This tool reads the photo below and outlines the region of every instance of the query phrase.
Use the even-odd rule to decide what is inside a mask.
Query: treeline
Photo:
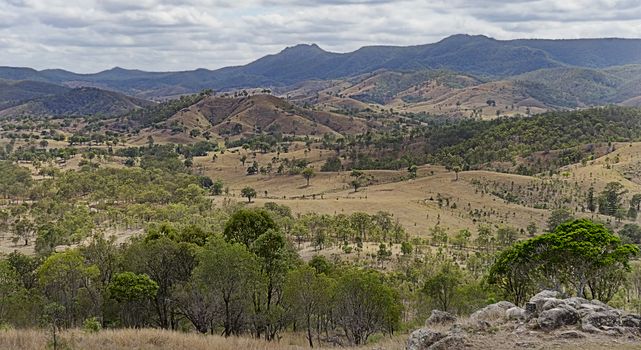
[[[402,169],[411,165],[431,163],[448,165],[459,162],[463,169],[474,169],[489,165],[494,162],[508,162],[514,165],[506,170],[517,171],[517,159],[522,166],[518,171],[522,173],[537,173],[580,161],[596,154],[596,144],[618,142],[637,141],[641,139],[641,113],[639,109],[612,106],[608,107],[566,112],[551,112],[531,117],[500,118],[488,121],[470,119],[454,121],[440,121],[432,119],[422,122],[427,125],[410,128],[399,127],[383,132],[372,131],[362,135],[348,136],[345,140],[326,143],[326,147],[339,151],[345,148],[345,156],[351,160],[351,167],[361,169]],[[556,150],[561,151],[550,160],[534,157],[533,152],[551,152]]]
[[[30,257],[15,252],[0,262],[0,274],[4,282],[0,291],[3,306],[0,310],[0,321],[15,327],[35,326],[43,322],[55,323],[58,327],[157,327],[176,330],[191,328],[203,333],[221,333],[225,336],[247,334],[273,341],[286,329],[305,329],[311,346],[323,334],[340,334],[351,343],[364,344],[373,333],[392,333],[399,330],[403,308],[400,297],[390,277],[376,271],[335,264],[319,256],[306,263],[301,260],[268,212],[261,210],[238,210],[227,221],[221,235],[196,228],[180,229],[167,225],[151,229],[143,236],[120,245],[97,234],[86,246],[61,252]]]

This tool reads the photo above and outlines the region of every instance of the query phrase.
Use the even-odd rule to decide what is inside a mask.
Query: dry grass
[[[288,335],[279,342],[269,342],[248,338],[225,337],[151,329],[122,329],[120,330],[104,330],[97,333],[88,333],[78,330],[65,331],[60,336],[60,349],[77,350],[123,350],[127,349],[146,350],[249,350],[287,350],[306,349],[305,340],[301,337]],[[0,332],[0,349],[31,350],[38,350],[51,348],[51,334],[41,330],[9,330]],[[377,346],[381,349],[390,350],[399,350],[404,348],[404,338],[395,338],[382,340]],[[371,346],[351,349],[371,349]]]
[[[104,330],[97,333],[88,333],[78,330],[66,331],[59,335],[60,343],[59,349],[74,350],[123,350],[127,349],[146,350],[292,350],[308,349],[303,337],[288,334],[279,342],[268,342],[247,338],[227,338],[216,336],[151,329],[136,330],[132,329],[122,329],[120,330]],[[473,335],[468,336],[466,349],[510,350],[524,348],[535,349],[588,350],[607,349],[624,350],[641,349],[641,344],[637,338],[620,338],[600,336],[592,336],[582,339],[561,339],[555,334],[514,334],[509,330],[500,330],[493,334]],[[51,334],[41,330],[0,330],[0,349],[23,350],[33,350],[52,349]],[[407,335],[386,339],[360,347],[343,347],[349,350],[400,350],[405,349]],[[326,346],[316,349],[331,349]]]

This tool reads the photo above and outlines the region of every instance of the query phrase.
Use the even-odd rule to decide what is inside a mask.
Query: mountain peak
[[[282,52],[283,53],[295,52],[298,53],[309,53],[318,52],[316,53],[326,52],[316,44],[312,43],[313,44],[300,44],[293,46],[285,48]]]

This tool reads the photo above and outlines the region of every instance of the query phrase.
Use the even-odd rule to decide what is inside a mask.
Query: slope
[[[67,90],[61,93],[50,96],[40,97],[7,109],[0,111],[0,116],[4,117],[9,116],[32,115],[47,116],[89,116],[96,115],[108,117],[118,116],[139,108],[152,105],[154,103],[143,100],[130,97],[119,93],[93,88],[84,87],[80,88]]]

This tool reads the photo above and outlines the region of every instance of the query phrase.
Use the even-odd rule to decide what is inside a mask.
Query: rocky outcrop
[[[426,322],[426,327],[412,333],[407,345],[407,350],[435,350],[458,349],[464,348],[469,334],[482,333],[498,329],[507,330],[516,334],[535,334],[540,333],[560,339],[578,339],[593,335],[620,336],[633,336],[637,339],[641,334],[641,316],[627,313],[621,310],[613,308],[597,300],[588,300],[584,298],[574,297],[563,299],[557,291],[542,291],[534,296],[521,308],[509,302],[504,301],[489,305],[473,313],[465,324],[454,323],[448,331],[436,331],[429,328],[433,326],[456,322],[456,318],[451,314],[437,310],[433,311],[430,317]]]
[[[430,317],[426,320],[426,326],[434,325],[439,324],[443,324],[452,323],[456,321],[456,317],[450,313],[444,311],[436,310],[432,310]]]

